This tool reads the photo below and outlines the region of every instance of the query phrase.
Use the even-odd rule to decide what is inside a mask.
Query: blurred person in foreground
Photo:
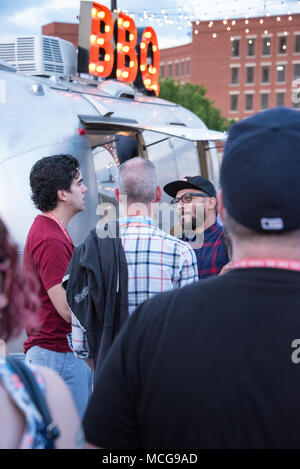
[[[0,218],[0,339],[7,341],[18,336],[25,326],[37,326],[35,313],[39,305],[38,296],[34,293],[33,282],[19,267],[17,248],[10,238],[5,226]],[[45,435],[41,433],[42,423],[41,415],[29,397],[23,384],[2,355],[0,362],[0,449],[44,449],[46,444]],[[30,366],[29,367],[33,372],[38,385],[46,399],[52,417],[59,430],[60,435],[55,442],[56,449],[69,448],[82,448],[84,443],[83,436],[80,425],[79,417],[69,390],[61,378],[49,368]]]
[[[218,209],[232,241],[232,269],[224,275],[214,277],[173,292],[163,293],[142,304],[131,317],[110,350],[96,384],[83,421],[86,437],[90,447],[129,448],[300,448],[300,413],[299,400],[300,378],[300,313],[300,189],[300,111],[283,108],[275,108],[241,121],[230,128],[221,168],[221,190],[218,197]]]

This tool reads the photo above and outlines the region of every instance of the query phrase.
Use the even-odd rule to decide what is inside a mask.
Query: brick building
[[[161,77],[165,78],[169,76],[183,83],[189,81],[194,84],[203,84],[207,90],[208,97],[213,100],[224,116],[231,119],[241,119],[261,110],[280,105],[292,107],[299,107],[297,103],[292,102],[292,81],[300,77],[300,14],[296,15],[272,16],[267,17],[217,21],[193,22],[193,38],[191,43],[184,46],[161,50],[160,58],[161,66]],[[184,64],[189,63],[189,67],[184,68]]]
[[[243,19],[193,22],[193,33],[192,40],[189,44],[160,51],[160,72],[161,78],[171,77],[183,83],[203,84],[207,90],[207,95],[221,111],[222,115],[230,119],[241,119],[261,110],[278,105],[283,105],[291,107],[299,107],[297,103],[292,102],[292,81],[300,77],[300,14],[273,16]],[[78,24],[58,23],[52,23],[42,27],[42,34],[60,37],[70,41],[78,48]]]
[[[42,34],[49,36],[59,37],[68,41],[72,42],[76,49],[78,48],[79,25],[80,24],[56,22],[55,22],[42,26]]]

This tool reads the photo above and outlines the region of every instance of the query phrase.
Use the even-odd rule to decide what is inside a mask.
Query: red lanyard
[[[64,235],[70,244],[73,246],[73,244],[72,240],[70,236],[65,228],[60,222],[52,213],[48,212],[43,214],[48,217],[57,223],[61,229]]]
[[[232,268],[273,268],[289,270],[300,271],[300,262],[296,261],[280,259],[241,259],[236,261],[232,261]]]

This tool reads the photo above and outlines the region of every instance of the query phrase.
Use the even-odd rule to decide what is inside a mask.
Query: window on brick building
[[[267,93],[261,93],[260,105],[260,109],[263,110],[264,110],[268,109],[269,105],[269,94]]]
[[[234,39],[232,42],[232,57],[239,57],[240,53],[240,40],[238,39]]]
[[[255,56],[255,44],[256,42],[254,38],[252,40],[251,38],[247,40],[247,56]]]
[[[184,76],[185,74],[185,61],[182,61],[181,64],[181,75]]]
[[[160,64],[160,77],[163,78],[165,77],[165,66],[164,64]]]
[[[237,85],[239,82],[239,67],[232,67],[231,70],[231,82],[229,82],[233,85]]]
[[[231,94],[230,97],[230,110],[231,112],[235,112],[238,111],[238,94]]]
[[[190,60],[188,59],[186,63],[186,74],[189,75],[190,75]]]
[[[279,36],[278,39],[278,54],[286,54],[287,52],[287,36]]]
[[[278,83],[282,83],[285,82],[286,78],[286,65],[284,64],[280,64],[276,66],[277,74],[277,81]]]
[[[296,34],[295,37],[295,43],[294,52],[296,53],[300,53],[300,33],[298,34]]]
[[[168,76],[171,77],[172,77],[172,63],[169,63],[168,66]]]
[[[261,82],[264,83],[269,83],[270,79],[270,66],[266,65],[263,65],[262,67],[262,71]]]
[[[246,94],[245,97],[245,110],[248,111],[253,111],[253,96],[255,96],[251,93],[252,94]]]
[[[294,64],[293,73],[293,79],[296,80],[294,79],[299,79],[300,77],[300,63],[298,64]]]
[[[277,92],[276,95],[276,106],[284,106],[285,100],[285,93],[283,92]]]
[[[175,77],[178,78],[179,76],[179,62],[176,62],[175,65]]]
[[[264,39],[263,37],[262,48],[262,55],[271,55],[271,37],[265,37]]]
[[[246,69],[246,83],[249,84],[253,84],[254,82],[254,71],[255,67],[253,66],[247,66]]]

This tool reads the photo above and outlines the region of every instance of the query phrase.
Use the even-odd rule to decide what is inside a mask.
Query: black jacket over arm
[[[72,257],[63,282],[67,297],[67,301],[72,311],[84,329],[87,337],[91,355],[94,361],[96,373],[115,337],[128,316],[128,273],[126,259],[122,243],[120,238],[107,237],[102,239],[98,237],[95,228],[90,233],[82,244],[76,248]]]

